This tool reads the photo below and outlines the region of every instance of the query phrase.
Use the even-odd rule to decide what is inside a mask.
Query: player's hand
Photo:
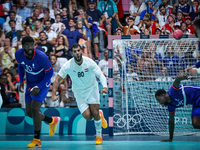
[[[31,92],[30,96],[34,96],[38,94],[40,91],[41,90],[37,87],[33,87],[31,90]]]
[[[168,139],[166,140],[162,140],[159,142],[172,142],[172,139]]]
[[[21,82],[19,88],[19,92],[23,93],[24,91],[24,82]],[[22,89],[23,89],[23,90],[22,91]]]
[[[106,93],[104,94],[108,94],[108,91],[106,87],[105,87],[101,90],[101,94]]]
[[[55,102],[59,100],[59,98],[55,95],[52,94],[52,101]]]
[[[186,73],[189,73],[190,70],[194,68],[195,68],[195,66],[191,66],[189,67],[188,67],[185,69]]]

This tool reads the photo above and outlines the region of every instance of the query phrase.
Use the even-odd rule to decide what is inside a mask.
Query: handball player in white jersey
[[[63,65],[58,74],[53,85],[52,94],[52,101],[57,101],[58,97],[56,96],[56,92],[60,81],[66,77],[66,75],[69,75],[72,81],[72,89],[77,102],[78,107],[81,113],[86,120],[90,120],[94,119],[95,126],[96,130],[96,140],[95,144],[98,145],[98,144],[102,144],[102,130],[101,125],[103,128],[107,128],[107,122],[104,117],[103,115],[103,111],[99,109],[100,99],[98,85],[96,78],[97,77],[100,81],[103,86],[101,93],[108,93],[107,86],[107,82],[105,77],[96,63],[91,59],[87,57],[82,56],[82,52],[81,47],[79,44],[75,44],[71,47],[73,58],[68,61]]]

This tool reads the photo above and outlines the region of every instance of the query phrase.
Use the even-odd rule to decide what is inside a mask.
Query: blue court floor
[[[166,143],[160,142],[159,141],[163,139],[167,139],[169,137],[167,136],[142,135],[134,135],[112,136],[114,137],[105,136],[103,137],[104,141],[103,140],[103,145],[94,145],[95,136],[77,135],[55,135],[51,137],[47,135],[42,135],[41,138],[42,144],[42,148],[28,148],[26,147],[32,139],[34,135],[0,135],[0,150],[24,150],[31,149],[52,150],[200,150],[200,137],[198,136],[175,136],[173,142]]]

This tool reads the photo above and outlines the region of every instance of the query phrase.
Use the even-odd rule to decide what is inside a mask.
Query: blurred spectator
[[[61,14],[61,10],[59,5],[56,5],[56,2],[58,1],[54,0],[52,2],[52,8],[50,10],[50,15],[49,13],[50,18],[56,19],[55,18],[56,13],[57,14]]]
[[[190,47],[187,48],[189,49],[185,51],[185,55],[184,56],[180,58],[179,67],[180,68],[186,69],[187,67],[192,66],[196,64],[197,60],[194,56],[193,58],[193,47],[192,49],[193,46],[193,45]]]
[[[50,13],[49,8],[46,8],[44,13],[44,17],[40,19],[41,22],[45,24],[45,21],[50,21],[51,24],[55,23],[55,21],[52,17],[51,19],[49,15]]]
[[[41,42],[37,44],[40,46],[44,49],[44,53],[50,58],[50,53],[51,55],[53,51],[53,47],[52,44],[47,41],[48,38],[45,32],[42,31],[41,33],[40,31],[39,38]]]
[[[164,26],[167,20],[167,18],[168,14],[166,10],[165,5],[161,4],[160,6],[159,4],[159,7],[153,11],[153,15],[158,19],[158,22],[161,28]],[[159,11],[156,15],[156,13],[159,9]]]
[[[93,34],[93,39],[92,39],[94,47],[95,60],[98,60],[99,48],[99,37],[98,26],[102,26],[104,21],[106,20],[106,18],[103,14],[102,12],[95,8],[95,4],[94,0],[88,0],[88,7],[86,11],[88,15],[92,17],[93,23],[92,28],[93,32],[92,30]]]
[[[162,67],[161,72],[161,73],[157,79],[154,81],[173,81],[172,77],[168,76],[168,71],[167,67]]]
[[[187,35],[192,34],[188,32],[188,26],[184,21],[181,25],[181,29],[184,35],[185,34],[189,34]]]
[[[34,49],[37,49],[43,52],[44,53],[45,53],[45,49],[38,45],[39,43],[39,39],[37,39],[33,37],[34,41]]]
[[[60,107],[64,107],[64,102],[69,102],[68,97],[66,97],[66,92],[68,88],[67,80],[65,79],[68,77],[65,78],[60,82],[58,90],[59,88],[60,92]],[[51,79],[51,82],[50,89],[52,89],[52,86],[58,73],[61,68],[61,66],[57,65],[57,57],[54,55],[53,54],[50,58],[51,63],[53,68],[53,75]]]
[[[173,7],[173,14],[175,14],[179,11],[183,12],[183,15],[186,16],[190,15],[191,10],[192,12],[192,8],[188,3],[187,5],[187,0],[179,0],[179,2],[175,3]]]
[[[186,16],[185,19],[185,23],[187,24],[188,28],[188,32],[192,34],[194,34],[195,33],[194,28],[194,26],[192,24],[191,17],[190,16]]]
[[[178,56],[174,54],[174,50],[175,51],[173,46],[172,45],[168,45],[166,50],[167,56],[166,55],[163,59],[163,66],[168,68],[168,74],[169,76],[173,76],[173,77],[177,76],[177,71],[179,63],[179,58]]]
[[[137,67],[136,72],[139,76],[140,77],[139,80],[142,81],[151,80],[155,80],[152,78],[152,74],[154,74],[155,68],[154,60],[153,60],[149,54],[149,51],[145,50],[143,50],[142,53],[142,55],[138,57],[137,63]]]
[[[13,47],[17,46],[17,42],[20,41],[21,37],[21,30],[17,30],[16,27],[16,21],[15,20],[11,20],[10,19],[9,24],[12,30],[10,32],[6,33],[6,38],[10,38],[10,39],[12,43],[12,47]]]
[[[130,7],[129,12],[131,16],[136,17],[135,20],[135,25],[139,25],[140,23],[140,18],[141,12],[147,9],[146,4],[141,2],[138,0],[132,0],[130,4]]]
[[[147,28],[153,36],[154,34],[155,36],[155,32],[156,28],[160,28],[159,24],[151,19],[151,15],[148,13],[146,13],[143,19],[144,25],[146,30]]]
[[[70,53],[69,55],[68,53],[69,49],[69,45],[67,37],[61,34],[58,39],[58,40],[55,45],[55,49],[54,49],[53,53],[57,58],[57,63],[61,68],[67,60],[68,59],[72,58],[71,57]]]
[[[74,19],[69,19],[69,22],[70,30],[66,29],[63,31],[63,29],[61,30],[62,34],[66,36],[68,38],[69,46],[69,50],[71,50],[72,44],[73,46],[76,42],[77,44],[80,38],[85,38],[83,39],[87,40],[87,37],[83,34],[82,34],[75,28],[76,24],[76,20]]]
[[[163,35],[162,29],[160,28],[156,28],[155,33],[155,35]]]
[[[56,40],[57,36],[56,31],[55,33],[52,29],[51,31],[51,22],[48,20],[47,20],[43,23],[45,24],[45,28],[44,32],[46,33],[47,37],[47,42],[49,42],[49,43],[54,45],[55,43],[56,45]]]
[[[6,34],[7,33],[11,31],[11,26],[10,28],[9,22],[11,20],[15,20],[16,22],[16,28],[15,26],[16,30],[23,30],[22,26],[22,22],[19,20],[17,20],[16,15],[17,14],[13,11],[12,10],[9,14],[9,19],[6,20],[10,20],[9,21],[4,23],[3,26],[3,30]]]
[[[66,29],[70,29],[69,24],[68,10],[65,6],[62,10],[61,17],[62,15],[61,21],[64,25],[65,24]]]
[[[141,12],[140,17],[140,24],[142,22],[144,17],[145,17],[146,13],[150,14],[150,16],[149,17],[153,20],[155,20],[155,17],[153,15],[153,10],[154,12],[155,8],[153,8],[153,2],[151,0],[147,0],[149,1],[146,1],[147,7],[147,9]]]
[[[85,40],[82,38],[80,38],[78,44],[79,42],[79,46],[80,45],[83,52],[83,56],[89,57],[88,56],[87,48],[86,44],[86,40]],[[86,28],[87,27],[83,26],[83,21],[80,19],[78,19],[77,22],[77,28],[80,33],[86,36]]]
[[[168,15],[172,14],[173,8],[170,4],[169,6],[169,0],[162,0],[162,2],[165,7],[168,14]]]
[[[115,3],[113,0],[104,0],[100,1],[98,5],[98,9],[103,13],[106,19],[104,23],[105,26],[107,30],[107,35],[111,35],[111,33],[115,33],[116,30],[118,26],[117,25],[115,18],[116,15],[118,15],[118,11]]]
[[[26,18],[30,17],[31,15],[31,10],[29,8],[25,7],[25,0],[20,0],[20,8],[18,8],[17,13],[18,15],[22,17],[22,22],[24,22]]]
[[[52,24],[51,28],[55,33],[56,31],[57,36],[58,34],[61,30],[61,28],[66,29],[65,25],[61,22],[61,15],[59,14],[57,14],[55,15],[56,19],[56,23],[54,23]]]
[[[37,37],[38,39],[39,35],[38,33],[33,31],[30,25],[28,25],[25,27],[25,31],[29,34],[28,35],[32,37]]]
[[[17,89],[18,89],[19,84],[18,84],[16,79],[13,73],[11,72],[7,72],[6,74],[7,78],[7,82],[8,81],[6,85],[5,84],[6,95],[10,102],[11,103],[15,103],[19,102],[19,94]]]
[[[33,31],[35,32],[35,35],[39,37],[39,33],[43,31],[43,25],[40,20],[36,20],[34,23]]]
[[[39,10],[39,14],[38,19],[45,17],[44,16],[44,10],[47,8],[44,8],[42,3],[38,2],[37,1],[35,9],[38,9]]]
[[[6,74],[1,74],[0,77],[0,91],[3,101],[2,109],[3,108],[21,108],[21,104],[17,103],[10,103],[10,102],[6,95],[5,89],[4,85],[5,86],[7,82],[7,78]]]
[[[167,18],[168,22],[168,23],[164,25],[163,29],[164,29],[165,34],[172,34],[173,33],[175,29],[174,30],[175,24],[175,16],[172,14],[170,14],[170,16],[169,14]]]
[[[131,16],[128,17],[127,22],[127,26],[123,26],[119,21],[118,16],[116,16],[116,20],[118,25],[122,30],[123,28],[123,35],[136,35],[140,34],[140,31],[138,27],[134,25],[135,23],[135,18]]]
[[[24,30],[22,31],[21,32],[21,37],[20,41],[17,42],[17,50],[22,48],[22,39],[26,36],[28,36],[28,33]]]
[[[200,13],[200,8],[199,3],[200,1],[198,0],[193,0],[192,5],[192,12],[190,14],[192,20],[193,20],[197,17],[199,17]]]
[[[74,18],[75,16],[79,15],[77,9],[78,11],[77,7],[77,3],[76,0],[70,0],[68,7],[69,7],[69,11],[70,13],[69,14],[70,18]]]
[[[116,35],[123,35],[123,30],[121,28],[117,28],[115,34]]]
[[[3,44],[2,43],[5,38],[5,35],[3,31],[2,30],[2,26],[0,24],[0,43],[1,45],[0,48]]]
[[[11,10],[9,14],[12,12],[15,12],[15,19],[13,20],[15,20],[17,24],[22,25],[22,17],[17,14],[17,6],[15,5],[14,4],[11,8]],[[10,17],[9,15],[6,19],[6,22],[9,22],[10,18]],[[12,18],[14,14],[13,13],[11,17],[12,19],[14,18]]]
[[[137,73],[133,71],[135,70],[133,65],[129,64],[128,67],[127,80],[130,81],[139,81],[139,77]]]
[[[34,16],[28,17],[27,17],[25,21],[23,23],[24,26],[30,25],[30,26],[32,30],[34,26],[34,22],[38,19],[40,12],[40,10],[36,8],[35,10],[34,8],[33,15]]]
[[[177,14],[176,19],[177,17],[176,22],[180,22],[178,23],[182,24],[184,17],[182,12],[180,11],[178,11]]]
[[[143,35],[151,35],[151,32],[147,29],[145,27]]]
[[[176,30],[180,29],[178,30],[181,30],[181,24],[178,22],[176,22],[174,26],[174,29]]]
[[[93,20],[92,19],[91,17],[86,14],[86,12],[85,8],[81,7],[80,9],[79,7],[79,13],[80,15],[75,17],[76,20],[81,19],[83,20],[83,24],[86,28],[86,35],[88,39],[86,45],[87,47],[88,57],[92,58],[91,47],[91,39],[92,41],[91,29],[90,29],[92,25]]]
[[[0,52],[0,56],[1,70],[3,70],[3,68],[7,68],[9,69],[14,66],[15,54],[16,49],[13,47],[11,47],[11,40],[8,38],[7,37],[4,41],[4,48],[2,52]]]
[[[105,59],[100,60],[99,64],[98,64],[102,72],[107,79],[108,77],[108,50],[107,48],[104,52],[104,55]],[[120,77],[116,76],[118,75],[119,71],[118,65],[116,61],[114,59],[113,62],[113,77],[115,80]]]
[[[11,7],[13,4],[14,3],[10,0],[4,0],[4,2],[1,6],[1,15],[0,13],[1,17],[3,17],[5,20],[6,18],[7,17],[9,12],[11,11]]]

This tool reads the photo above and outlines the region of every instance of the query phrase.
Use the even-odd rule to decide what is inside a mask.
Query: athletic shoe
[[[103,140],[102,137],[97,136],[96,138],[95,145],[99,145],[102,144]]]
[[[34,138],[31,142],[31,143],[27,145],[28,148],[32,148],[36,147],[41,148],[42,147],[41,142],[41,140],[39,139]]]
[[[102,122],[102,126],[104,129],[107,128],[107,122],[103,115],[103,112],[100,108],[99,112]]]
[[[52,123],[49,124],[50,129],[49,132],[49,136],[53,136],[56,130],[57,125],[60,121],[61,120],[60,117],[52,117]]]

